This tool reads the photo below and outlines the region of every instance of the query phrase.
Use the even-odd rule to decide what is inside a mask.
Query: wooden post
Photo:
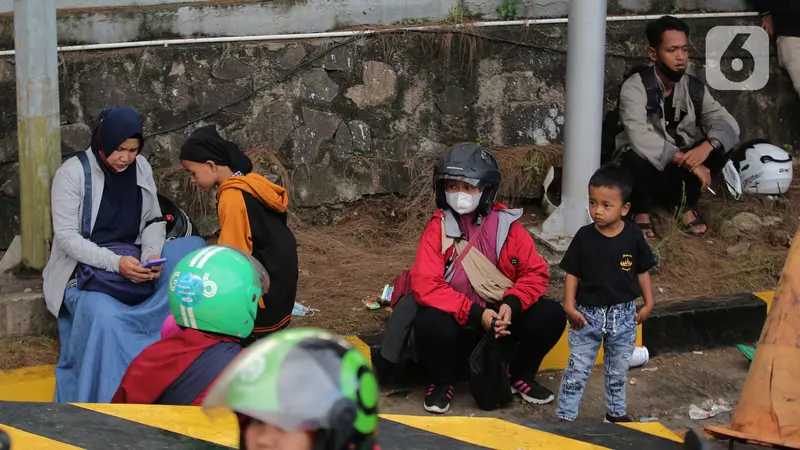
[[[716,436],[750,441],[757,444],[781,446],[796,449],[800,449],[800,368],[800,228],[798,228],[789,251],[746,381],[730,427],[707,427],[706,431]]]
[[[56,13],[55,0],[14,0],[14,23],[19,162],[21,212],[22,263],[26,268],[42,270],[47,262],[49,245],[52,240],[52,226],[50,196],[51,182],[61,162]]]

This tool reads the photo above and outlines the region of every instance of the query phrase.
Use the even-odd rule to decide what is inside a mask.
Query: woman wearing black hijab
[[[109,402],[131,360],[143,349],[158,339],[161,325],[169,313],[165,280],[158,277],[163,269],[169,271],[187,253],[206,244],[202,239],[178,239],[165,246],[165,230],[152,171],[146,159],[139,154],[143,144],[142,119],[131,107],[120,107],[103,110],[92,133],[91,148],[64,162],[53,179],[51,201],[54,237],[50,257],[43,274],[45,299],[49,311],[58,318],[60,357],[56,369],[56,402]],[[131,285],[143,293],[141,299],[134,304],[87,283],[87,279],[104,280],[123,295]],[[144,268],[141,263],[163,256],[168,260],[163,266]],[[131,254],[120,254],[119,248],[132,249]]]

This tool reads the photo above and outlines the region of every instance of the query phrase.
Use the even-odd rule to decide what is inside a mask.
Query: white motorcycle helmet
[[[742,191],[749,194],[774,195],[781,195],[787,192],[791,184],[793,175],[792,156],[787,151],[764,140],[756,140],[743,144],[732,158],[734,164],[738,170],[741,181]]]

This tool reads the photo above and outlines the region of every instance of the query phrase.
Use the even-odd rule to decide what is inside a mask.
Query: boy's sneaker
[[[519,393],[522,398],[527,402],[535,404],[546,404],[552,402],[555,397],[553,392],[541,385],[533,379],[510,377],[511,391],[513,395]]]
[[[425,410],[432,413],[443,414],[449,410],[451,401],[454,394],[454,386],[451,384],[431,384],[426,394],[424,405]]]
[[[632,420],[626,415],[618,417],[611,416],[608,412],[605,416],[604,423],[625,423],[632,422]]]

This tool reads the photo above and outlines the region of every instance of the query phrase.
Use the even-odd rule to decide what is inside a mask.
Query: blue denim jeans
[[[577,309],[586,319],[588,323],[579,331],[570,327],[568,334],[568,341],[571,353],[567,367],[564,372],[559,391],[557,414],[558,418],[572,421],[577,418],[580,400],[597,356],[601,343],[605,351],[604,359],[607,411],[610,416],[619,417],[626,415],[626,403],[627,373],[631,356],[635,348],[637,330],[635,320],[636,304],[633,301],[606,307],[586,306],[577,305]]]

